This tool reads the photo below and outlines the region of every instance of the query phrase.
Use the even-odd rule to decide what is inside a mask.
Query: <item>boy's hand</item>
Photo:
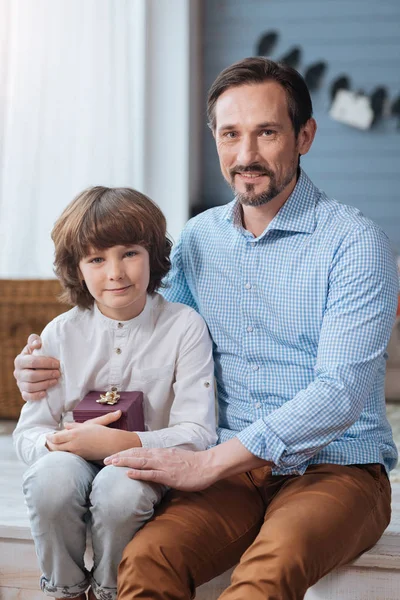
[[[140,438],[136,433],[109,428],[106,425],[119,419],[121,415],[121,411],[119,410],[114,412],[89,420],[84,423],[65,423],[65,429],[61,431],[47,436],[47,447],[52,451],[65,451],[73,453],[89,461],[102,460],[108,455],[130,447],[141,447]]]
[[[41,400],[46,394],[46,390],[57,383],[60,376],[59,365],[59,361],[51,357],[35,356],[32,355],[33,350],[41,347],[41,340],[39,336],[31,334],[28,339],[28,343],[22,351],[16,358],[14,362],[15,367],[14,374],[18,386],[21,392],[22,397],[25,401],[32,400]]]

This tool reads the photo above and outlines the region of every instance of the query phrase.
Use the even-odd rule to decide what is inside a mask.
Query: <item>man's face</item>
[[[269,81],[258,84],[250,84],[229,88],[218,98],[215,108],[216,125],[215,136],[222,174],[229,184],[242,205],[259,206],[267,203],[277,197],[296,177],[300,150],[288,112],[286,93],[281,85],[273,81]]]

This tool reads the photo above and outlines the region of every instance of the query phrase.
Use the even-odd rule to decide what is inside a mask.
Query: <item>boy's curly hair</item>
[[[112,188],[97,186],[83,191],[68,205],[54,225],[51,235],[55,248],[54,268],[64,290],[60,298],[64,302],[84,308],[92,307],[94,300],[81,278],[79,271],[79,262],[94,249],[103,250],[116,245],[141,245],[148,251],[150,260],[150,280],[147,293],[155,293],[162,285],[162,280],[170,268],[170,254],[172,243],[166,232],[166,221],[164,215],[155,203],[142,193],[130,188]]]

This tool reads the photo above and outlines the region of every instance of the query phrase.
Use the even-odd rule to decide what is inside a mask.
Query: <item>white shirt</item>
[[[203,450],[216,442],[215,419],[214,372],[211,341],[204,320],[192,309],[182,304],[166,302],[159,294],[147,295],[146,306],[140,315],[128,321],[119,322],[104,316],[95,305],[92,310],[75,308],[57,317],[46,326],[42,333],[42,348],[34,353],[60,359],[61,378],[56,386],[48,390],[43,400],[28,402],[23,406],[19,421],[13,435],[18,457],[29,465],[48,452],[45,445],[47,434],[62,427],[62,421],[72,421],[71,411],[90,390],[104,391],[115,387],[121,391],[143,391],[144,400],[145,432],[138,432],[143,447],[177,447],[194,450]]]

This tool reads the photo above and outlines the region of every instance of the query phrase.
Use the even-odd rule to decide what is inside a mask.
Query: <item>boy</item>
[[[14,436],[18,457],[31,466],[24,476],[24,490],[37,554],[42,572],[41,587],[48,595],[58,598],[85,598],[85,591],[91,584],[91,597],[110,600],[116,597],[116,576],[123,549],[140,527],[151,517],[167,488],[163,485],[133,481],[126,476],[126,470],[103,465],[101,461],[114,452],[133,447],[177,447],[203,451],[216,441],[212,347],[206,326],[200,316],[187,306],[167,302],[156,292],[169,269],[170,242],[166,236],[165,218],[155,203],[133,189],[94,187],[83,192],[67,207],[55,225],[52,234],[55,247],[55,271],[64,289],[63,298],[76,306],[53,320],[42,332],[43,346],[40,353],[55,356],[60,360],[63,375],[59,385],[48,390],[44,402],[28,402],[23,408]],[[70,412],[90,390],[120,391],[141,390],[144,396],[145,432],[130,432],[105,427],[120,416],[119,411],[81,424],[71,422]],[[87,522],[91,524],[94,564],[91,574],[84,568]]]

